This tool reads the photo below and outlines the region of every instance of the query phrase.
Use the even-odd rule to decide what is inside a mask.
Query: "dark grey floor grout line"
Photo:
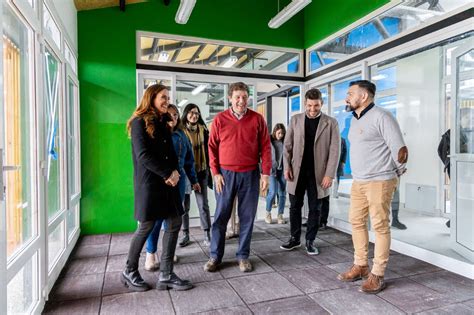
[[[103,299],[103,295],[105,283],[107,271],[108,263],[109,259],[109,255],[111,246],[112,234],[110,234],[110,236],[108,246],[107,255],[103,279],[102,286],[100,293],[100,301],[99,305],[98,314],[102,313],[101,312],[102,305]]]

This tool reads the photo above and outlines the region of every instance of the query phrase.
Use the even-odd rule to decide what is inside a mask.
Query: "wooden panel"
[[[79,11],[96,9],[110,7],[119,6],[119,0],[74,0],[75,5],[77,10]],[[148,0],[126,0],[126,4],[131,4],[143,2],[145,2]]]

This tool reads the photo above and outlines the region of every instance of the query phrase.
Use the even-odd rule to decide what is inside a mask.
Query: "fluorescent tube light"
[[[374,80],[375,81],[385,79],[387,78],[387,75],[383,74],[378,74],[374,76],[373,75],[372,80]]]
[[[160,62],[168,62],[169,56],[170,56],[168,52],[166,51],[162,51],[159,53],[158,60]]]
[[[203,91],[207,86],[207,84],[202,84],[198,86],[190,93],[193,95],[197,95]]]
[[[188,21],[191,14],[196,3],[196,0],[180,0],[180,5],[176,14],[175,19],[176,23],[181,24],[186,24]]]
[[[235,56],[230,56],[222,65],[222,67],[227,68],[229,68],[233,66],[238,60],[239,59]]]
[[[300,11],[312,1],[313,0],[293,0],[275,16],[269,21],[268,26],[271,28],[275,29],[279,27],[284,23],[287,21]]]
[[[184,99],[180,101],[177,106],[180,107],[184,106],[188,101],[188,99]]]

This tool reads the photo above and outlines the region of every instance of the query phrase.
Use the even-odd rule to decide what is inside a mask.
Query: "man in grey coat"
[[[309,255],[317,255],[320,251],[313,245],[320,223],[322,199],[330,194],[329,190],[335,177],[339,161],[340,147],[340,138],[337,120],[321,112],[323,104],[321,92],[315,88],[307,91],[305,95],[305,113],[297,114],[292,117],[285,137],[283,155],[284,171],[290,202],[290,221],[291,235],[288,241],[280,246],[281,249],[290,250],[301,246],[300,240],[301,234],[302,215],[301,211],[304,201],[304,196],[307,192],[309,208],[306,237],[306,250]]]

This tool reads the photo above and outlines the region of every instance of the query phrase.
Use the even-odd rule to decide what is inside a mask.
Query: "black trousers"
[[[321,218],[320,223],[326,225],[327,223],[329,212],[330,205],[329,203],[330,199],[329,201],[330,196],[328,194],[328,196],[321,199],[320,200],[322,201],[321,210]]]
[[[300,172],[295,193],[295,195],[289,194],[290,204],[290,226],[291,236],[299,241],[301,237],[302,214],[301,210],[304,203],[304,199],[305,193],[307,193],[309,210],[307,223],[306,240],[311,241],[315,240],[320,223],[322,200],[317,198],[317,188],[314,173],[309,175],[305,174],[307,172]]]
[[[181,226],[181,216],[176,216],[165,219],[167,227],[164,232],[164,235],[162,241],[163,247],[160,265],[160,271],[167,275],[173,271],[173,260],[175,253],[179,231]],[[147,239],[155,224],[155,221],[145,221],[139,222],[139,226],[135,232],[131,241],[126,266],[128,270],[137,270],[138,268],[140,254]]]

